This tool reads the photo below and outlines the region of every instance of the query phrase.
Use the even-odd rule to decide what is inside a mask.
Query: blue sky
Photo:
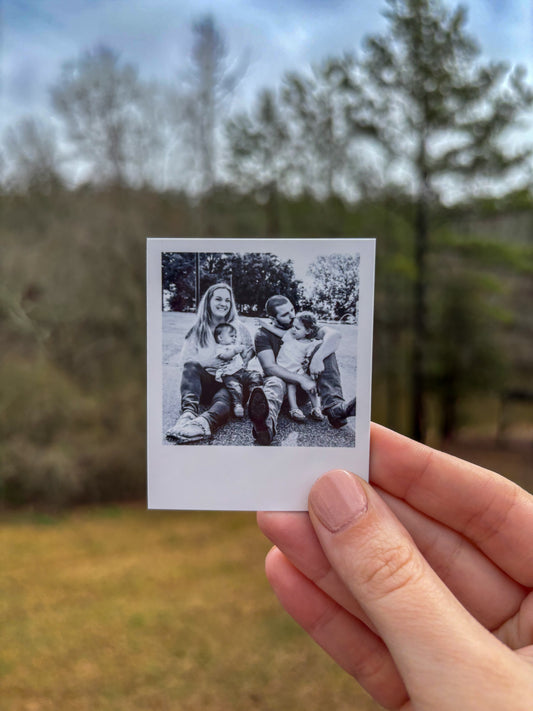
[[[136,64],[144,77],[171,82],[184,67],[190,46],[190,25],[194,18],[206,12],[213,12],[226,36],[231,53],[236,59],[246,53],[249,57],[248,69],[241,85],[243,96],[250,98],[262,86],[275,86],[285,70],[300,70],[328,55],[357,50],[364,35],[382,31],[386,25],[381,14],[385,2],[351,0],[176,0],[5,0],[2,14],[1,75],[2,109],[0,113],[0,131],[24,114],[46,114],[48,110],[48,88],[57,78],[63,63],[101,42],[117,50],[123,59]],[[469,11],[468,29],[479,40],[485,57],[526,64],[533,82],[533,2],[529,0],[471,0],[465,4]]]

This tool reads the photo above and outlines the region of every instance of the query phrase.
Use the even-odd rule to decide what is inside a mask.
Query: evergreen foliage
[[[416,208],[413,220],[415,254],[412,376],[412,435],[419,439],[425,438],[426,345],[429,339],[427,294],[431,278],[427,261],[430,248],[430,223],[432,206],[450,190],[475,192],[478,180],[495,175],[502,179],[509,170],[523,165],[531,152],[527,149],[510,152],[501,140],[533,104],[533,93],[520,68],[510,72],[504,63],[482,63],[478,45],[465,29],[466,15],[463,7],[450,11],[438,0],[387,0],[387,33],[366,38],[363,65],[363,83],[373,107],[377,134],[390,159],[390,170],[406,170]]]

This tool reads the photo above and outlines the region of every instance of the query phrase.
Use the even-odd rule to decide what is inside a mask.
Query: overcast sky
[[[225,35],[232,55],[235,59],[249,53],[248,69],[241,85],[241,96],[251,98],[260,87],[276,85],[285,70],[302,70],[311,62],[359,49],[362,36],[383,31],[386,23],[381,15],[385,3],[378,0],[190,0],[4,0],[2,11],[1,74],[2,105],[0,113],[0,131],[23,115],[45,113],[48,109],[48,88],[57,78],[63,63],[102,42],[118,51],[123,59],[136,65],[144,77],[170,82],[185,67],[191,43],[190,23],[201,14],[212,11]],[[526,64],[533,81],[533,0],[470,0],[468,29],[478,40],[486,57]]]

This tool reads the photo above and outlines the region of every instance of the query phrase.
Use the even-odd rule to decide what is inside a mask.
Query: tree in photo
[[[199,256],[200,263],[199,276],[200,281],[198,288],[200,298],[211,285],[219,282],[226,283],[231,286],[233,285],[233,264],[232,259],[233,255],[230,253],[201,253]]]
[[[186,311],[194,309],[196,293],[196,255],[191,253],[164,252],[162,256],[162,272],[163,310]]]
[[[359,295],[359,255],[334,254],[326,256],[319,256],[310,266],[308,272],[314,281],[308,296],[310,307],[320,315],[326,318],[338,320],[347,315],[357,319],[357,306]]]
[[[301,282],[295,277],[293,264],[291,260],[283,260],[271,253],[249,253],[240,255],[234,255],[233,264],[235,276],[233,285],[236,301],[242,313],[249,315],[257,315],[263,312],[264,306],[268,298],[276,294],[281,294],[287,297],[293,304],[298,305],[301,292]]]
[[[257,315],[262,312],[267,299],[274,294],[283,294],[298,306],[301,293],[301,282],[295,278],[292,260],[283,260],[271,253],[162,253],[162,274],[163,306],[164,310],[185,311],[196,309],[201,297],[210,286],[219,282],[226,283],[232,288],[239,311],[247,315]]]
[[[207,289],[215,283],[221,282],[233,286],[232,253],[183,253],[174,252],[162,254],[162,274],[163,308],[175,311],[189,311],[197,308],[201,298]]]

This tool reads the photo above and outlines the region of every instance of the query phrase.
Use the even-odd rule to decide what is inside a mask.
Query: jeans
[[[190,361],[184,364],[181,382],[181,412],[190,411],[196,416],[200,413],[200,404],[204,404],[208,407],[201,415],[208,421],[212,433],[229,419],[231,410],[231,398],[230,393],[223,384],[215,380],[215,376],[207,372],[199,363]],[[242,381],[246,389],[250,389],[252,386],[261,384],[262,379],[260,373],[253,371],[242,371],[245,376]]]
[[[261,374],[256,371],[251,371],[242,369],[234,373],[222,376],[222,381],[225,387],[229,391],[231,401],[233,405],[244,405],[249,392],[254,386],[261,385],[263,381]]]
[[[331,408],[344,405],[344,398],[342,390],[340,371],[338,365],[335,353],[333,353],[324,359],[324,370],[318,377],[317,381],[318,391],[321,401],[322,410],[325,414]]]
[[[340,372],[335,354],[333,353],[324,359],[324,371],[317,377],[317,388],[321,401],[322,412],[327,415],[329,409],[344,405],[344,400],[341,382]],[[270,376],[265,379],[263,389],[269,404],[269,414],[266,423],[273,437],[276,433],[276,427],[278,418],[286,393],[286,382],[277,376]]]

